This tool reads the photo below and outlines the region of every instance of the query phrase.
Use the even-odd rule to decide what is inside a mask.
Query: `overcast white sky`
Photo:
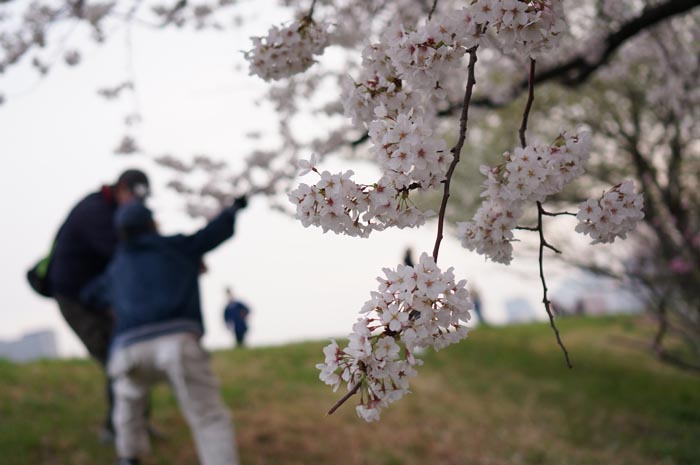
[[[76,68],[57,67],[36,87],[34,73],[25,70],[0,79],[0,86],[9,98],[0,109],[0,153],[4,167],[0,184],[0,207],[3,228],[0,243],[0,283],[3,300],[0,310],[0,339],[13,339],[28,331],[51,328],[57,332],[62,355],[84,355],[83,347],[63,321],[54,302],[35,295],[25,282],[24,271],[46,251],[59,225],[75,202],[104,183],[112,182],[122,169],[136,165],[146,169],[154,180],[153,205],[163,233],[193,231],[199,224],[185,218],[181,203],[162,187],[168,177],[142,156],[113,156],[112,151],[122,133],[123,106],[105,102],[96,96],[96,88],[125,80],[124,42],[118,39],[101,48],[87,46],[83,64]],[[231,338],[221,322],[225,285],[231,285],[252,308],[249,342],[254,345],[346,335],[370,291],[376,288],[375,278],[383,267],[400,264],[404,248],[410,245],[416,252],[432,250],[436,225],[430,224],[420,230],[379,232],[369,239],[340,237],[312,229],[304,229],[299,222],[270,210],[264,200],[256,198],[240,216],[235,237],[205,258],[210,271],[201,278],[203,306],[207,328],[205,344],[210,347],[230,346]],[[251,24],[250,29],[217,33],[184,34],[176,31],[136,31],[133,38],[140,104],[144,120],[139,130],[140,142],[154,152],[194,153],[205,152],[230,156],[244,155],[252,144],[243,135],[265,125],[266,112],[253,105],[253,96],[263,91],[265,83],[242,72],[234,72],[234,64],[241,61],[239,50],[249,48],[248,35],[264,33],[270,23],[285,19],[278,10]],[[483,258],[464,250],[449,236],[443,243],[440,260],[441,267],[455,266],[457,276],[475,283],[483,297],[486,314],[494,321],[505,321],[505,301],[523,298],[542,318],[541,291],[533,260],[519,260],[511,269],[484,262]],[[373,167],[358,165],[351,168],[372,175]]]

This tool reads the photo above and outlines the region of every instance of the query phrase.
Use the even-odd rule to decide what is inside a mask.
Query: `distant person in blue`
[[[245,343],[245,336],[248,329],[247,319],[250,312],[249,308],[242,302],[235,299],[230,287],[226,289],[227,297],[227,304],[224,311],[224,320],[228,328],[234,333],[237,346],[240,347],[244,347]]]
[[[482,301],[481,297],[479,293],[475,287],[471,287],[469,291],[471,300],[472,300],[473,306],[474,311],[481,325],[488,326],[488,322],[485,319],[483,314]]]
[[[85,302],[96,308],[111,308],[115,318],[115,323],[107,370],[113,380],[115,399],[114,421],[116,432],[116,449],[120,465],[137,465],[150,449],[144,412],[149,391],[159,381],[169,381],[193,434],[200,462],[204,465],[239,465],[230,413],[221,398],[218,381],[211,369],[208,352],[200,344],[204,329],[200,304],[199,277],[203,255],[233,236],[237,213],[247,205],[246,197],[240,197],[202,229],[192,235],[161,236],[156,230],[151,211],[142,202],[133,202],[123,206],[116,212],[115,223],[122,240],[107,271],[81,294]]]
[[[80,302],[79,295],[85,286],[105,270],[115,251],[118,240],[114,224],[114,216],[118,207],[136,199],[144,199],[149,193],[149,181],[145,173],[136,169],[130,169],[123,172],[113,185],[104,185],[97,192],[91,193],[75,205],[60,228],[56,236],[50,258],[46,277],[49,291],[56,301],[65,320],[85,346],[90,355],[105,369],[113,325],[112,316],[107,312],[99,312]],[[108,410],[101,434],[103,440],[113,439],[113,426],[111,420],[113,402],[110,384],[107,378],[106,387],[108,403]]]

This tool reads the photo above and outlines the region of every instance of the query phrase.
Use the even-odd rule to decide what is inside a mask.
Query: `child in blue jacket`
[[[142,202],[133,202],[119,208],[115,215],[115,222],[121,241],[106,272],[86,288],[81,296],[85,303],[94,307],[111,309],[115,321],[107,371],[112,378],[115,396],[114,423],[119,464],[134,465],[149,451],[149,441],[143,414],[148,393],[155,382],[169,381],[192,431],[200,460],[203,465],[235,465],[239,464],[230,415],[221,398],[217,380],[210,367],[209,356],[199,342],[204,330],[201,311],[198,279],[203,255],[233,236],[237,212],[247,206],[247,199],[242,196],[194,235],[163,236],[157,233],[151,212]]]

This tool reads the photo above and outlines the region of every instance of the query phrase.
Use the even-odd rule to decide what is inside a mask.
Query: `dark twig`
[[[438,0],[434,0],[433,4],[428,16],[428,20],[432,19],[432,15],[433,15],[435,11],[437,6]]]
[[[573,369],[568,352],[562,341],[557,327],[554,321],[554,316],[551,309],[551,303],[548,298],[547,294],[548,290],[545,278],[543,266],[543,254],[544,248],[547,244],[544,237],[542,222],[542,206],[540,202],[537,202],[538,214],[538,226],[540,243],[539,246],[539,254],[538,258],[539,262],[539,272],[543,290],[543,299],[542,301],[549,318],[550,324],[555,334],[558,345],[560,346],[564,354],[567,366]]]
[[[526,142],[526,133],[528,120],[534,99],[534,87],[535,71],[536,61],[531,58],[530,61],[530,67],[528,81],[529,84],[528,89],[528,96],[525,108],[523,113],[521,127],[520,125],[519,133],[520,141],[523,148],[527,145]]]
[[[552,216],[552,217],[565,215],[572,216],[576,217],[577,215],[576,213],[568,212],[554,212],[554,213],[546,211],[543,210],[542,214],[545,216]]]
[[[513,229],[520,230],[531,231],[535,232],[539,230],[538,229],[537,227],[531,227],[517,226]]]
[[[548,248],[558,254],[559,254],[563,253],[558,249],[547,242],[545,241],[542,245],[547,248]]]
[[[308,13],[306,17],[309,19],[312,19],[316,4],[317,0],[313,0]]]
[[[451,151],[453,155],[453,159],[449,167],[444,182],[444,187],[442,200],[438,218],[438,230],[433,252],[433,259],[437,264],[439,249],[443,236],[444,222],[447,204],[450,194],[450,183],[457,164],[460,159],[460,154],[466,138],[469,107],[474,86],[476,82],[475,75],[475,65],[477,61],[477,51],[478,45],[468,50],[470,57],[468,67],[468,78],[461,112],[458,141]]]
[[[362,381],[360,381],[344,396],[336,402],[327,413],[327,415],[331,415],[344,403],[351,397],[356,394],[360,387],[361,387]]]

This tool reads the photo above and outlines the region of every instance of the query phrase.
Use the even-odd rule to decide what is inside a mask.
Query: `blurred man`
[[[230,287],[226,289],[227,299],[227,304],[224,311],[224,320],[227,326],[234,334],[237,346],[243,347],[245,342],[245,338],[248,328],[247,319],[250,312],[249,308],[242,302],[235,299],[234,295]]]
[[[143,199],[149,194],[149,180],[144,172],[134,169],[128,169],[121,174],[114,185],[103,185],[100,190],[90,194],[79,202],[71,211],[58,232],[54,244],[47,273],[47,280],[50,293],[55,299],[65,320],[85,346],[90,355],[105,369],[113,324],[112,319],[108,313],[95,311],[83,305],[78,297],[85,285],[103,272],[113,256],[117,243],[117,237],[114,225],[114,215],[118,207],[135,199]],[[108,410],[101,435],[104,440],[109,440],[114,433],[111,420],[112,398],[109,380],[107,381]]]
[[[115,318],[114,335],[107,369],[114,380],[116,447],[120,465],[136,465],[150,449],[144,412],[147,398],[153,384],[163,380],[169,382],[192,431],[200,460],[203,465],[238,465],[238,458],[231,419],[219,392],[218,382],[211,369],[208,355],[201,345],[200,339],[204,332],[198,280],[203,255],[218,246],[233,235],[236,213],[248,204],[244,196],[235,200],[231,207],[225,209],[202,229],[193,235],[162,236],[157,233],[151,212],[140,202],[132,202],[120,208],[114,219],[122,241],[107,271],[84,290],[82,297],[87,304],[96,308],[111,308]]]

